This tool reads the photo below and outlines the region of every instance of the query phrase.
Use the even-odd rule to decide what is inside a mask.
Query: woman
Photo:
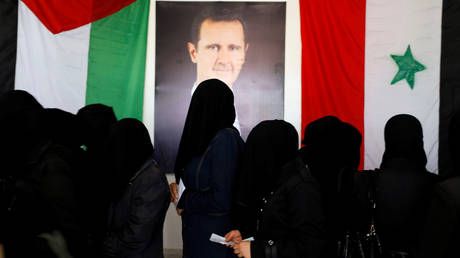
[[[389,119],[386,124],[384,130],[385,149],[380,167],[373,179],[365,181],[366,174],[362,174],[356,186],[359,199],[365,208],[368,203],[369,188],[374,184],[376,205],[375,214],[375,222],[376,230],[379,235],[382,246],[389,255],[402,254],[412,258],[419,237],[419,233],[426,215],[434,184],[437,180],[436,176],[426,170],[427,159],[423,146],[423,132],[420,122],[414,116],[406,114],[399,114]]]
[[[211,79],[200,83],[193,95],[188,112],[180,144],[175,167],[176,181],[182,180],[186,188],[179,200],[177,206],[182,216],[183,257],[190,258],[225,258],[231,255],[230,250],[222,245],[208,241],[212,233],[223,235],[230,230],[230,214],[235,177],[239,167],[240,157],[244,144],[238,132],[233,126],[235,114],[233,94],[229,87],[217,79]],[[173,199],[176,199],[175,183],[172,187]]]
[[[111,195],[112,201],[109,209],[108,224],[108,233],[104,243],[104,253],[109,257],[137,258],[146,257],[163,257],[163,241],[162,237],[164,220],[169,203],[169,194],[168,185],[165,175],[158,168],[153,158],[153,147],[147,129],[139,120],[127,118],[121,120],[114,125],[109,135],[107,145],[108,165],[107,170],[112,173],[112,178],[106,182],[110,182],[108,189]]]
[[[238,197],[239,210],[244,212],[237,212],[237,226],[240,230],[233,230],[225,236],[227,241],[233,241],[238,243],[234,246],[234,252],[240,257],[265,258],[278,257],[316,257],[322,246],[323,220],[318,184],[300,158],[295,159],[298,147],[298,135],[294,127],[285,121],[275,120],[260,122],[250,133],[247,140],[244,157],[243,171],[239,182]],[[254,236],[256,241],[248,242],[240,239]]]

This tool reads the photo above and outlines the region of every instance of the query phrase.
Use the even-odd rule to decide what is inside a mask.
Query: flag
[[[0,95],[14,88],[14,75],[16,59],[16,49],[17,27],[17,10],[18,2],[15,0],[5,0],[0,3],[0,51]]]
[[[117,0],[95,1],[91,0],[77,1],[42,1],[22,0],[18,5],[17,53],[15,83],[15,89],[26,90],[36,97],[38,101],[46,107],[56,107],[74,113],[87,104],[100,103],[113,107],[118,118],[133,117],[142,120],[143,102],[149,8],[149,0]]]
[[[302,128],[312,121],[326,115],[334,115],[358,128],[363,135],[363,145],[361,168],[372,169],[379,167],[384,149],[384,127],[389,118],[397,114],[404,113],[413,115],[419,119],[422,125],[424,134],[424,146],[428,160],[427,169],[436,173],[447,174],[450,166],[447,142],[447,131],[449,119],[460,104],[458,91],[460,67],[460,37],[460,2],[451,0],[366,0],[327,0],[323,1],[309,0],[300,0],[302,47]]]

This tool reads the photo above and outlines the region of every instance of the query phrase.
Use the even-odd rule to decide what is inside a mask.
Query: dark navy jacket
[[[182,229],[183,241],[184,258],[223,258],[233,256],[232,249],[228,248],[223,245],[215,243],[209,241],[211,234],[215,233],[223,236],[231,230],[230,211],[232,207],[234,184],[239,165],[244,143],[238,132],[234,129],[227,128],[220,130],[212,141],[203,155],[193,158],[186,167],[183,180],[186,188],[178,203],[178,208],[184,209],[182,216],[183,231]]]
[[[105,254],[111,257],[130,258],[159,257],[163,257],[163,226],[166,214],[170,201],[169,186],[164,173],[160,171],[153,159],[149,159],[139,171],[132,178],[121,200],[111,204],[109,211],[108,226],[108,235],[104,244]]]

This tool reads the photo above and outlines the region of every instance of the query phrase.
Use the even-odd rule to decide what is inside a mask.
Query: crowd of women
[[[233,93],[222,81],[212,79],[200,83],[192,97],[186,119],[175,166],[176,182],[169,185],[152,157],[154,149],[145,126],[135,118],[117,121],[111,108],[100,104],[85,106],[75,115],[56,109],[45,109],[28,93],[16,90],[0,96],[1,148],[0,244],[7,258],[14,257],[163,257],[163,224],[169,204],[173,202],[182,221],[183,258],[200,258],[251,257],[255,258],[336,257],[460,257],[460,250],[457,246],[460,240],[460,178],[454,174],[442,179],[426,170],[427,159],[423,147],[422,127],[414,116],[403,114],[394,116],[387,123],[384,130],[385,150],[379,169],[358,172],[362,136],[355,126],[328,115],[306,126],[300,151],[298,133],[292,125],[282,120],[263,121],[253,128],[245,143],[233,126],[235,115]],[[460,113],[453,116],[449,137],[455,172],[460,172]],[[225,238],[220,244],[209,239],[214,233]]]

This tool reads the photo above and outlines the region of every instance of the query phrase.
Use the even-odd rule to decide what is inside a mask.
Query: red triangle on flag
[[[55,0],[22,0],[29,8],[50,31],[55,34],[65,31],[74,29],[81,26],[103,18],[117,12],[123,8],[136,1],[137,0]]]

